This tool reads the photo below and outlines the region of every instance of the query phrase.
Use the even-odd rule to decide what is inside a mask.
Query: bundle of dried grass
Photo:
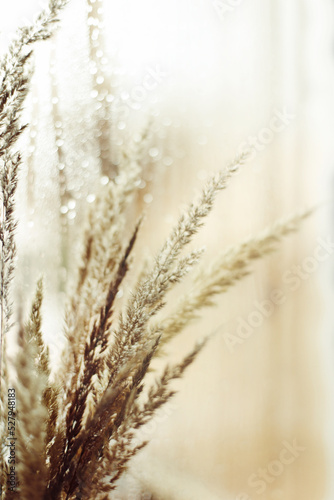
[[[151,386],[146,376],[154,356],[166,354],[162,347],[198,316],[201,308],[214,305],[214,296],[225,291],[250,272],[252,262],[276,249],[281,238],[295,231],[305,214],[276,225],[262,234],[224,252],[208,270],[199,272],[191,292],[182,298],[173,313],[155,324],[154,319],[166,304],[168,292],[188,275],[201,258],[203,250],[185,251],[213,208],[216,195],[225,188],[233,175],[245,160],[244,156],[237,158],[227,169],[212,177],[203,189],[199,200],[189,205],[152,262],[144,267],[123,309],[117,315],[115,299],[127,275],[140,224],[135,226],[130,237],[127,230],[126,215],[138,185],[139,165],[125,155],[116,184],[112,180],[97,197],[89,215],[76,284],[68,298],[65,333],[67,342],[58,372],[51,380],[48,351],[43,339],[41,311],[43,295],[42,281],[38,282],[29,320],[25,325],[19,321],[18,350],[14,363],[16,377],[12,387],[6,365],[6,343],[11,332],[11,306],[9,294],[14,268],[16,223],[13,213],[20,155],[12,152],[16,141],[23,129],[19,121],[23,101],[27,93],[30,73],[28,61],[31,53],[26,49],[32,42],[49,37],[57,14],[66,2],[62,0],[52,0],[48,9],[39,16],[34,26],[22,29],[1,65],[0,126],[1,187],[2,191],[1,253],[1,427],[3,444],[15,437],[14,456],[10,447],[3,446],[1,455],[3,499],[18,498],[24,500],[107,499],[131,460],[147,443],[138,441],[137,433],[174,394],[171,382],[181,377],[203,348],[207,339],[196,345],[186,357],[177,364],[167,365]],[[9,411],[5,403],[6,390],[15,392],[16,401]]]

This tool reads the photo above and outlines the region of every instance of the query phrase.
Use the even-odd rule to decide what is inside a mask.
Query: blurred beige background
[[[176,219],[180,208],[194,196],[209,173],[222,167],[240,151],[252,146],[251,158],[218,200],[215,210],[195,243],[207,246],[207,262],[224,247],[256,233],[274,220],[320,203],[315,215],[303,225],[300,233],[285,240],[278,252],[255,266],[255,272],[219,300],[218,307],[208,313],[171,346],[171,359],[181,357],[203,333],[218,332],[179,386],[180,393],[143,434],[152,441],[135,462],[115,498],[158,498],[166,499],[277,500],[332,500],[334,492],[333,371],[333,258],[331,247],[324,247],[322,262],[313,260],[320,241],[334,241],[333,220],[333,197],[334,9],[331,0],[275,0],[113,1],[97,2],[95,15],[105,23],[103,38],[99,26],[88,22],[85,1],[72,0],[63,18],[63,26],[54,42],[37,50],[34,88],[25,115],[32,125],[26,137],[28,152],[22,174],[19,243],[20,286],[29,294],[39,271],[45,271],[48,295],[44,329],[55,356],[60,352],[64,274],[49,270],[51,261],[62,267],[69,237],[72,244],[66,262],[71,262],[81,230],[83,203],[90,200],[100,172],[100,160],[93,155],[100,140],[95,132],[101,124],[95,85],[111,85],[110,107],[114,118],[111,129],[113,162],[118,165],[118,151],[142,130],[149,114],[153,137],[143,178],[143,201],[134,208],[144,206],[147,213],[137,257],[156,251]],[[1,53],[16,25],[26,16],[29,20],[38,7],[38,1],[12,0],[11,5],[1,6]],[[286,299],[283,305],[273,305],[266,318],[259,305],[269,300],[273,289],[280,289]],[[93,58],[107,67],[108,81],[97,82],[101,67],[94,71]],[[246,322],[249,336],[232,345],[231,341]],[[55,166],[60,157],[65,161],[64,177]],[[89,42],[89,36],[99,43],[98,48]],[[61,129],[62,137],[54,135],[56,128]]]

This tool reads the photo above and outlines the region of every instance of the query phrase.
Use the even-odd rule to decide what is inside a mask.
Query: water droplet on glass
[[[93,40],[97,40],[99,36],[99,29],[97,28],[95,28],[92,33],[91,35],[91,39]],[[98,55],[97,57],[99,57]]]
[[[146,194],[145,194],[143,198],[145,203],[149,204],[150,203],[153,201],[153,197],[152,194],[148,193]]]
[[[173,159],[171,157],[167,156],[165,157],[164,157],[162,161],[165,166],[171,166],[173,162]]]
[[[86,199],[88,203],[92,203],[94,202],[96,198],[94,194],[89,194]]]
[[[120,175],[119,175],[115,177],[114,180],[117,185],[125,184],[124,183],[124,177]]]
[[[151,148],[150,148],[149,152],[149,156],[153,158],[156,158],[159,154],[159,149],[155,147]]]
[[[76,213],[75,211],[71,211],[69,212],[68,213],[68,219],[72,220],[76,217]]]

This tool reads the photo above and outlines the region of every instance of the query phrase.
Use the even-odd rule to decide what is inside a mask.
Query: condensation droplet
[[[129,93],[126,91],[122,91],[120,95],[121,99],[125,101],[129,99]]]
[[[120,165],[121,161],[121,159],[117,156],[113,156],[112,161],[112,163],[116,166]]]
[[[114,180],[117,185],[120,185],[124,183],[124,177],[119,175],[115,177]]]
[[[145,203],[149,204],[150,203],[153,201],[153,197],[152,194],[148,193],[146,194],[145,194],[143,198]]]
[[[100,180],[101,184],[103,185],[107,185],[109,182],[109,178],[106,176],[102,176]]]
[[[149,152],[149,156],[153,158],[156,158],[159,154],[159,149],[155,147],[151,148],[150,148]]]
[[[76,217],[76,213],[75,211],[71,211],[69,212],[68,213],[68,219],[72,220]]]
[[[173,163],[173,159],[171,157],[167,156],[165,157],[164,157],[162,161],[165,166],[171,166]]]
[[[106,95],[107,95],[105,91],[101,89],[97,98],[98,101],[103,101],[105,99]]]
[[[139,102],[133,101],[131,104],[131,108],[136,111],[140,110],[142,108],[142,104]]]
[[[96,28],[92,31],[91,38],[91,39],[95,41],[96,40],[98,39],[99,35],[99,30],[100,29]]]
[[[94,202],[96,198],[94,194],[89,194],[86,199],[88,203],[92,203]]]
[[[150,115],[154,117],[158,117],[160,114],[160,110],[158,109],[151,109]],[[151,103],[155,103],[158,102],[157,98],[156,96],[151,99]]]

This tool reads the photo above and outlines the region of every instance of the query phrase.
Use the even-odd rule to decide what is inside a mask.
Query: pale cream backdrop
[[[104,35],[87,21],[86,1],[72,0],[62,19],[62,27],[54,41],[37,49],[33,89],[24,116],[31,126],[23,144],[26,154],[21,176],[18,243],[18,296],[30,296],[39,273],[44,272],[47,291],[43,326],[55,360],[61,351],[62,317],[67,264],[72,265],[79,240],[85,201],[91,202],[102,162],[91,153],[102,138],[96,135],[96,126],[100,126],[95,86],[112,85],[109,102],[114,119],[110,128],[103,126],[112,137],[113,163],[118,164],[118,151],[149,122],[153,137],[143,182],[145,219],[137,255],[154,254],[176,219],[180,207],[192,198],[209,173],[222,167],[254,140],[257,148],[226,192],[220,195],[214,212],[195,243],[207,246],[206,263],[223,248],[255,233],[276,219],[319,204],[315,215],[302,226],[301,232],[284,242],[277,254],[256,265],[255,272],[218,301],[218,305],[171,346],[171,359],[180,357],[202,335],[213,331],[217,333],[178,387],[181,392],[142,435],[152,441],[138,457],[113,498],[151,498],[190,500],[331,500],[334,494],[333,369],[333,292],[334,270],[331,247],[318,266],[312,259],[320,241],[334,241],[333,221],[334,9],[331,0],[168,0],[107,0],[93,4],[104,23]],[[34,0],[0,1],[0,53],[4,52],[10,36],[20,22],[32,19],[40,3]],[[259,311],[259,304],[269,300],[273,289],[281,290],[287,301],[271,308],[267,318]],[[291,463],[276,464],[284,448],[297,442],[299,449]],[[91,66],[92,58],[104,59],[105,82]],[[261,468],[267,471],[262,494],[253,484]],[[248,324],[246,337],[233,344],[241,324]],[[298,265],[303,275],[294,288],[290,278]],[[103,47],[103,54],[97,55],[89,35]],[[56,169],[60,160],[65,166],[63,174]]]

